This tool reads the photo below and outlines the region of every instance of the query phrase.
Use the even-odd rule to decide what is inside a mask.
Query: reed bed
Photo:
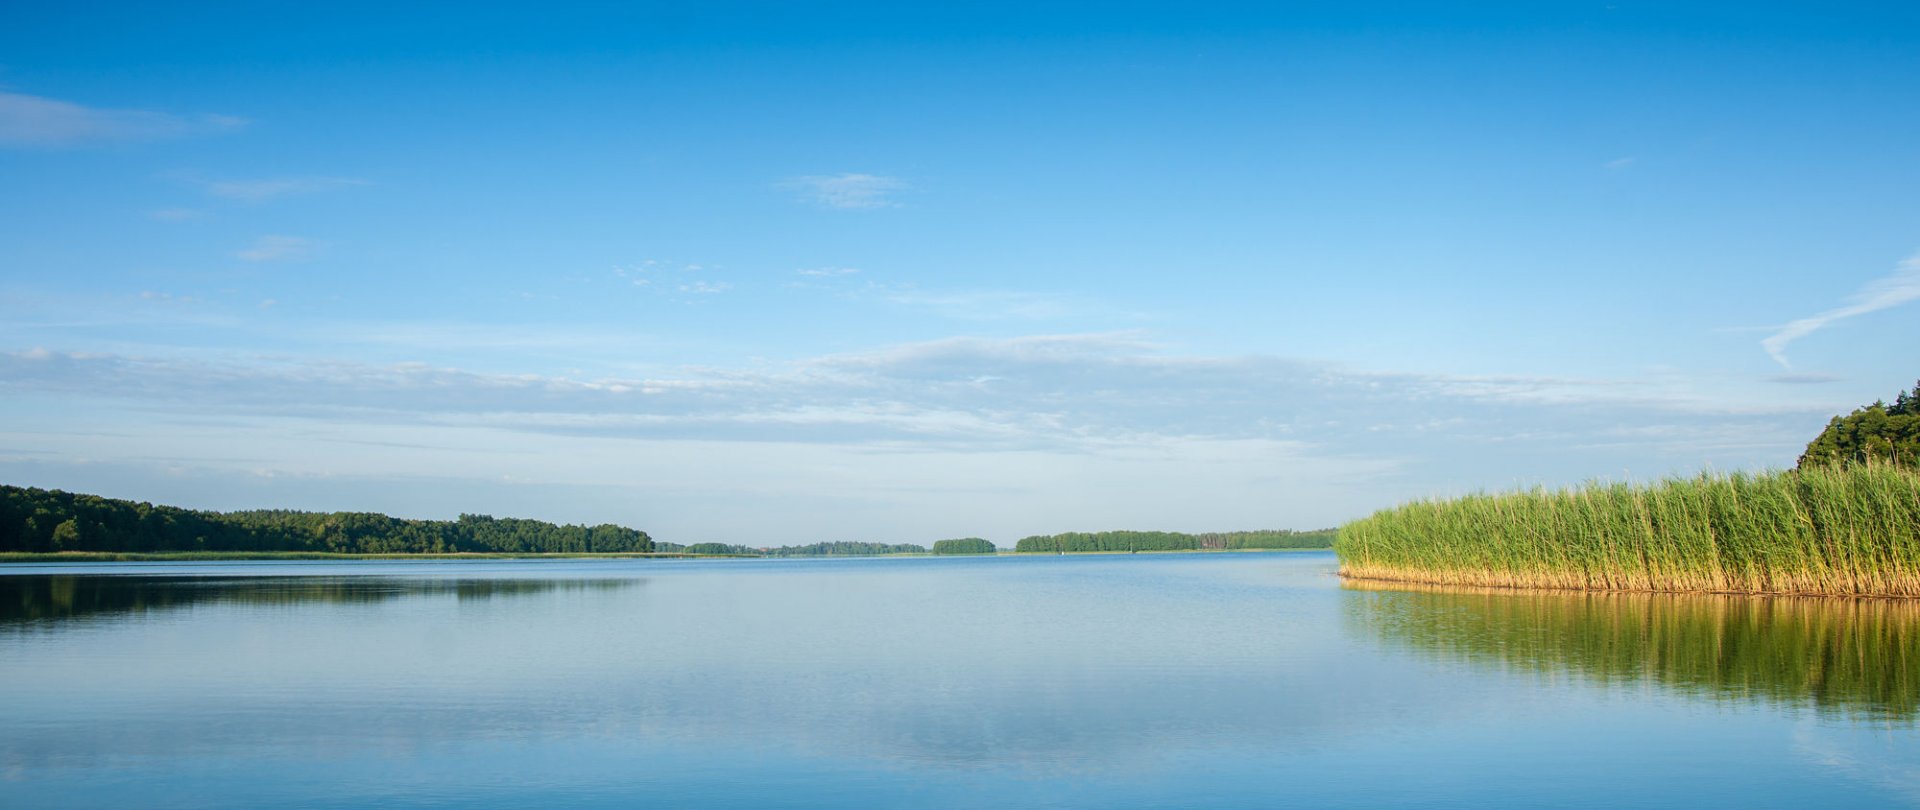
[[[1420,501],[1385,510],[1342,526],[1335,543],[1343,577],[1467,586],[1627,591],[1920,597],[1920,471],[1881,464],[1749,474],[1708,474],[1647,485],[1595,483],[1576,488],[1473,495],[1457,499]]]

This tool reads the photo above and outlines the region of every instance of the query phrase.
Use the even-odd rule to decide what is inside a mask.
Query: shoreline
[[[1009,551],[999,552],[996,556],[1031,557],[1062,556],[1132,555],[1201,554],[1224,554],[1249,553],[1334,551],[1331,546],[1318,548],[1251,548],[1229,549],[1178,549],[1130,551],[1126,550],[1072,551],[1059,552],[1053,551]]]
[[[1532,580],[1526,577],[1456,576],[1447,580],[1431,574],[1399,572],[1389,573],[1354,573],[1343,565],[1337,573],[1343,585],[1353,585],[1356,589],[1409,591],[1434,590],[1529,592],[1573,594],[1711,595],[1780,598],[1862,599],[1910,601],[1920,600],[1920,592],[1882,591],[1841,591],[1813,588],[1791,589],[1759,589],[1716,586],[1576,584]]]
[[[1920,471],[1882,463],[1757,473],[1703,474],[1648,483],[1595,483],[1555,490],[1542,488],[1409,502],[1342,525],[1335,544],[1342,576],[1389,582],[1553,590],[1920,599]]]
[[[993,554],[961,554],[941,555],[908,553],[876,555],[772,555],[704,554],[680,552],[591,552],[519,553],[495,552],[417,553],[346,553],[293,551],[173,552],[0,552],[0,566],[12,564],[139,562],[287,561],[504,560],[580,559],[585,560],[644,559],[785,559],[802,560],[825,559],[875,559],[901,557],[1024,557],[1150,554],[1203,554],[1332,551],[1328,548],[1313,549],[1202,549],[1146,551],[1026,552],[1004,551]]]
[[[498,552],[408,553],[365,553],[242,551],[225,552],[112,552],[79,551],[75,552],[0,552],[0,565],[18,563],[160,562],[310,560],[319,561],[468,560],[517,559],[720,559],[761,558],[757,555],[698,554],[681,552],[588,552],[520,553]]]

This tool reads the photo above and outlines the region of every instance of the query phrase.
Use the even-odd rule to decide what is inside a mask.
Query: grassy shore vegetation
[[[1310,531],[1272,530],[1191,534],[1173,532],[1139,531],[1076,532],[1022,538],[1016,543],[1015,551],[1026,553],[1075,553],[1098,552],[1238,550],[1269,549],[1324,549],[1332,546],[1335,529]]]
[[[1875,596],[1920,596],[1920,471],[1879,462],[1756,474],[1704,475],[1649,485],[1601,484],[1555,491],[1541,490],[1417,502],[1386,510],[1342,526],[1335,545],[1345,577],[1474,586]]]
[[[1833,420],[1807,447],[1794,471],[1702,476],[1647,485],[1599,484],[1557,491],[1543,490],[1418,502],[1383,511],[1341,527],[1336,545],[1344,577],[1471,586],[1920,597],[1920,382],[1912,392],[1898,394],[1891,407],[1880,401]]]
[[[1425,586],[1411,590],[1395,585],[1391,592],[1372,593],[1344,614],[1343,620],[1390,643],[1445,660],[1461,660],[1551,676],[1568,673],[1602,684],[1633,685],[1648,681],[1692,695],[1743,702],[1754,698],[1853,718],[1913,722],[1920,719],[1920,601],[1878,599],[1764,598],[1703,594],[1570,593],[1495,591]],[[1348,588],[1375,589],[1381,586],[1349,581]]]

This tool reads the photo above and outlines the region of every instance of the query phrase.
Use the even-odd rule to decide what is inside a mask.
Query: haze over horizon
[[[1123,528],[1191,531],[1326,527],[1411,498],[1520,486],[1787,467],[1830,417],[1912,386],[1920,370],[1920,9],[1907,5],[1594,4],[1295,4],[1268,9],[1137,4],[507,5],[14,4],[0,13],[0,482],[215,509],[276,507],[447,518],[466,512],[638,527],[665,541],[788,545],[824,540],[907,542]]]

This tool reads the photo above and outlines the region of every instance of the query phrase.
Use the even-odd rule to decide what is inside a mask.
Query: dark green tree
[[[51,543],[52,549],[57,551],[74,550],[81,547],[80,536],[75,519],[70,518],[58,524],[52,533]]]
[[[1880,401],[1856,410],[1844,417],[1835,416],[1817,437],[1811,441],[1797,463],[1799,467],[1845,465],[1877,462],[1920,468],[1920,381],[1912,391],[1898,393],[1892,406]]]
[[[49,490],[0,486],[0,551],[93,551],[116,552],[190,551],[294,551],[358,553],[513,552],[517,553],[652,552],[655,544],[645,532],[618,526],[557,525],[540,521],[464,515],[457,521],[408,520],[375,513],[317,513],[282,510],[261,510],[226,513],[191,510]]]
[[[941,540],[935,542],[932,547],[931,553],[935,555],[972,555],[993,554],[997,553],[997,547],[990,541],[978,537]]]

